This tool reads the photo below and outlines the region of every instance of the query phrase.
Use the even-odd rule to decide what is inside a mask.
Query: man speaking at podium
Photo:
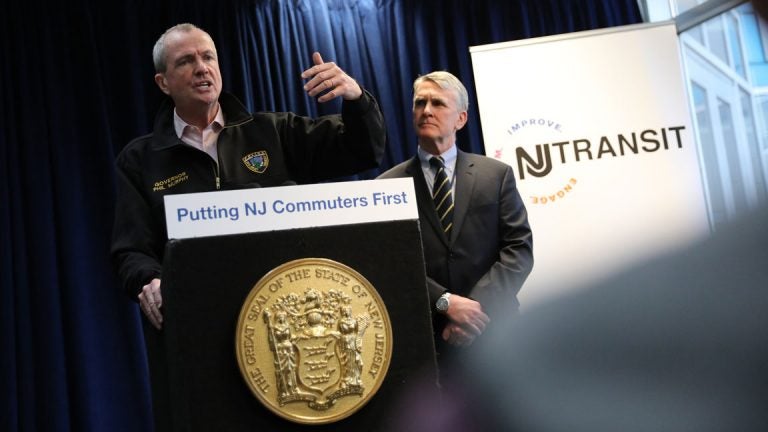
[[[234,96],[222,91],[222,81],[215,44],[208,33],[191,24],[179,24],[167,30],[157,41],[153,50],[156,85],[169,97],[157,114],[152,134],[134,139],[117,156],[117,198],[112,247],[112,257],[124,289],[139,302],[141,309],[153,326],[160,329],[162,325],[161,267],[167,236],[165,225],[163,199],[164,195],[250,187],[266,187],[297,183],[311,183],[353,174],[378,166],[383,154],[386,134],[382,115],[375,99],[334,63],[323,61],[319,53],[313,53],[313,66],[302,73],[307,93],[322,103],[339,97],[343,98],[342,114],[312,119],[289,113],[250,113]]]
[[[517,308],[516,295],[533,267],[532,235],[527,219],[527,212],[517,190],[512,168],[502,162],[483,156],[466,153],[456,148],[456,132],[466,124],[468,104],[467,91],[461,82],[449,72],[437,71],[419,77],[414,81],[413,123],[418,139],[417,155],[382,174],[379,178],[414,177],[426,266],[427,282],[433,313],[433,324],[441,378],[445,378],[456,355],[484,332],[497,305],[506,313]]]

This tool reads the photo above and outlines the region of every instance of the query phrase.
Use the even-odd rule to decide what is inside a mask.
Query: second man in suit
[[[517,190],[512,167],[488,157],[463,152],[456,146],[456,133],[467,123],[468,95],[464,86],[452,73],[437,71],[419,77],[414,81],[413,124],[418,140],[417,155],[382,174],[380,178],[413,177],[415,185],[426,265],[428,291],[432,307],[436,346],[442,377],[458,353],[486,331],[497,307],[506,309],[503,314],[516,310],[518,305],[516,296],[533,266],[532,237],[525,207]]]

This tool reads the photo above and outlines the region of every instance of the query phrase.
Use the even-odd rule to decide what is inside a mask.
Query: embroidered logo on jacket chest
[[[163,180],[157,181],[153,185],[153,192],[163,191],[171,188],[189,179],[189,177],[185,171],[178,174],[172,176]]]
[[[262,151],[253,152],[243,157],[242,160],[245,166],[250,170],[256,173],[261,174],[265,172],[268,167],[269,163],[269,158],[267,152],[262,150]]]

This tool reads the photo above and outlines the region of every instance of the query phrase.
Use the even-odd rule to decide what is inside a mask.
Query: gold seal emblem
[[[258,152],[253,152],[243,157],[242,161],[247,168],[252,171],[258,174],[261,174],[265,172],[269,165],[269,157],[266,151],[256,151]]]
[[[350,267],[329,259],[307,258],[288,262],[272,270],[257,282],[250,292],[241,309],[236,332],[236,355],[243,378],[257,399],[274,413],[288,420],[304,424],[327,424],[346,418],[364,406],[378,390],[388,370],[392,349],[392,331],[390,319],[383,301],[371,283]]]

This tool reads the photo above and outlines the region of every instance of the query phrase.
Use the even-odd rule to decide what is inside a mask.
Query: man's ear
[[[165,76],[165,75],[161,73],[157,73],[154,77],[156,83],[162,92],[168,95],[170,94]]]
[[[468,116],[467,111],[463,111],[459,113],[459,116],[456,123],[456,131],[462,129],[465,125],[467,121]]]

